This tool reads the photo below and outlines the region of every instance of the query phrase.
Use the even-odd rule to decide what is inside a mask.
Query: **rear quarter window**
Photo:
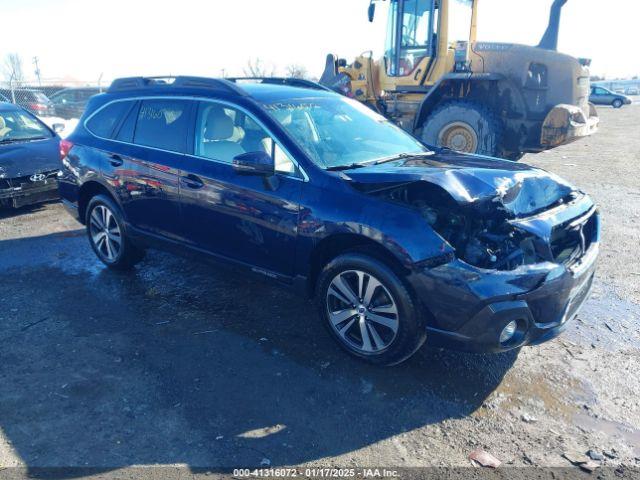
[[[134,101],[123,101],[109,104],[90,117],[86,124],[86,127],[90,132],[99,137],[106,138],[111,138],[115,128],[119,125],[124,116],[128,113],[133,105]]]

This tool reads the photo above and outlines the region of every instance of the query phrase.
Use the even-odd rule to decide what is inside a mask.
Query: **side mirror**
[[[234,158],[232,163],[234,171],[239,174],[246,175],[252,175],[268,177],[275,175],[275,163],[273,158],[264,151],[257,151],[253,152],[249,152],[239,155]]]
[[[62,123],[54,123],[53,125],[52,123],[52,128],[55,133],[60,133],[65,130],[65,125]]]
[[[375,15],[376,5],[372,0],[368,8],[368,18],[369,22],[373,22]]]

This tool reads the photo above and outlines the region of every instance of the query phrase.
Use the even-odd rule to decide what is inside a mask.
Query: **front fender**
[[[322,241],[337,235],[355,235],[374,242],[388,251],[406,268],[414,269],[416,265],[426,263],[439,258],[451,258],[455,250],[432,229],[418,211],[406,206],[385,201],[356,191],[349,186],[345,186],[346,191],[332,191],[329,199],[326,191],[312,194],[324,197],[322,201],[302,208],[299,223],[300,266],[302,272],[307,270],[313,250]],[[312,191],[318,187],[309,186]]]

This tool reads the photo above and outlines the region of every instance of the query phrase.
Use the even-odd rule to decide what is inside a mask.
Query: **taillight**
[[[64,139],[60,141],[59,147],[60,159],[63,160],[69,153],[73,146],[73,143],[68,140]]]
[[[46,110],[46,106],[44,104],[36,103],[32,103],[28,104],[29,109],[39,111]]]

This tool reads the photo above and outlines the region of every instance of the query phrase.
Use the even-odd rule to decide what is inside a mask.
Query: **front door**
[[[262,125],[245,110],[225,103],[202,101],[198,106],[193,135],[193,155],[187,155],[183,168],[183,180],[180,185],[184,235],[194,246],[224,257],[247,264],[264,273],[288,276],[292,275],[295,257],[299,201],[303,180],[299,168]],[[277,174],[272,178],[236,174],[232,166],[234,156],[253,151],[264,151],[275,157]]]

